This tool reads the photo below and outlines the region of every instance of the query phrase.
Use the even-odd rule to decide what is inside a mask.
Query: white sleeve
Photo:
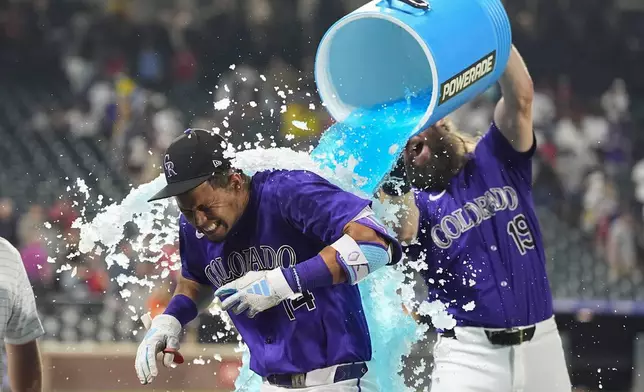
[[[17,345],[24,344],[40,337],[45,333],[37,312],[34,295],[21,258],[17,250],[6,241],[2,239],[0,243],[0,267],[5,278],[12,278],[2,282],[6,289],[5,303],[6,309],[4,309],[6,327],[4,339],[6,343]]]
[[[366,206],[358,215],[351,220],[353,222],[357,221],[357,220],[371,216],[375,215],[374,214],[373,210],[368,206]]]

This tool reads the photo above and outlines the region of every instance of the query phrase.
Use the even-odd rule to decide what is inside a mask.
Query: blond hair
[[[460,156],[464,156],[473,153],[480,137],[481,136],[474,136],[460,131],[451,119],[445,117],[436,127],[441,130],[441,137],[443,137],[454,146],[455,152]]]

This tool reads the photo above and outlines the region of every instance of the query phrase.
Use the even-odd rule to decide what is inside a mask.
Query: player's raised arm
[[[494,120],[498,128],[516,151],[525,152],[531,149],[534,141],[532,118],[532,106],[534,91],[532,79],[525,64],[516,48],[513,45],[506,68],[499,81],[502,97],[495,108]]]

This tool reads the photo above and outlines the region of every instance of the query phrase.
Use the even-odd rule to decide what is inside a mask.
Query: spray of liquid
[[[325,132],[316,148],[312,151],[312,156],[324,166],[333,167],[338,165],[351,167],[353,173],[365,180],[358,185],[361,190],[370,195],[376,191],[379,184],[391,170],[407,141],[418,128],[427,110],[431,97],[431,92],[426,91],[414,94],[409,91],[404,98],[383,104],[354,110],[348,117],[341,122],[333,125]]]
[[[429,100],[429,94],[408,95],[402,100],[375,107],[357,110],[341,123],[336,124],[326,131],[317,148],[310,154],[284,148],[252,149],[234,154],[233,165],[248,174],[270,169],[307,170],[317,173],[345,190],[370,199],[382,180],[391,169],[412,131],[423,116]],[[372,341],[373,358],[370,364],[370,373],[375,374],[380,391],[411,391],[400,374],[403,356],[409,354],[412,344],[420,339],[428,327],[416,323],[411,316],[403,311],[403,304],[408,309],[432,316],[436,327],[448,328],[454,325],[454,320],[446,312],[444,304],[426,302],[420,305],[414,299],[413,283],[406,285],[402,265],[378,270],[359,284]],[[140,234],[128,240],[133,249],[142,255],[141,261],[156,262],[164,244],[178,243],[177,212],[171,213],[172,200],[163,200],[149,204],[147,200],[164,185],[165,181],[162,175],[149,183],[132,190],[122,202],[105,207],[91,222],[80,217],[73,226],[80,229],[79,252],[84,253],[104,253],[109,267],[114,263],[126,269],[130,260],[120,251],[119,244],[123,241],[125,225],[130,222],[138,226]],[[249,351],[240,341],[243,364],[235,384],[236,391],[258,391],[261,378],[249,370]],[[154,280],[166,278],[170,271],[180,269],[180,260],[176,257],[169,263],[160,265],[159,274],[143,279],[125,275],[117,276],[117,282],[121,287],[134,284],[150,288],[154,286]],[[385,224],[395,222],[399,207],[374,201],[373,209]],[[232,334],[232,326],[226,314],[215,309],[210,313],[218,315],[227,322],[228,333]],[[428,267],[423,261],[413,264],[417,270]]]

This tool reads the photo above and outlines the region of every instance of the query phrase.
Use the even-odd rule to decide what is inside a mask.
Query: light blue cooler
[[[332,127],[323,136],[313,155],[329,166],[350,166],[361,179],[363,191],[371,194],[389,171],[409,138],[447,115],[488,88],[497,81],[505,68],[511,47],[511,32],[508,18],[500,0],[374,0],[342,18],[327,31],[318,48],[315,65],[315,77],[319,93],[325,106],[334,119],[345,124]]]

